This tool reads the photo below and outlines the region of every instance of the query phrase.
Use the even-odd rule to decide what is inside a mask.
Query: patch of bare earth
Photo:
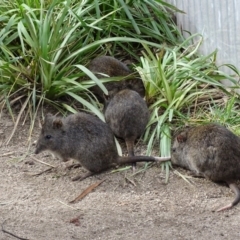
[[[132,170],[116,173],[106,172],[89,178],[81,182],[72,182],[71,178],[86,171],[81,168],[67,170],[65,164],[54,158],[46,152],[39,155],[33,155],[34,146],[30,145],[29,150],[27,141],[28,133],[28,125],[20,126],[9,145],[5,147],[4,142],[11,133],[13,125],[7,114],[3,114],[0,124],[0,180],[0,223],[3,229],[20,237],[33,240],[57,239],[61,240],[82,239],[122,239],[126,240],[135,239],[141,240],[152,239],[240,239],[240,204],[230,210],[218,213],[212,211],[234,200],[234,194],[226,186],[216,184],[204,179],[191,178],[193,187],[171,171],[169,183],[165,185],[165,173],[161,172],[160,166],[154,165],[146,171],[131,177]],[[85,188],[103,179],[107,179],[78,203],[68,203],[78,196]],[[0,239],[14,239],[16,238],[0,230]],[[41,173],[50,167],[35,160],[37,159],[55,167],[51,170],[38,175],[33,174]],[[38,126],[36,127],[31,141],[36,140],[39,132]],[[144,151],[144,145],[137,148],[138,154]],[[177,169],[183,174],[188,175],[187,171]],[[143,164],[138,164],[139,169]]]

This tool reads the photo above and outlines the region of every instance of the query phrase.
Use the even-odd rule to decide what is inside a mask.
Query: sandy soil
[[[240,239],[239,223],[240,219],[240,204],[230,210],[221,213],[212,211],[232,201],[235,195],[226,186],[213,183],[205,179],[191,178],[192,186],[171,171],[169,183],[165,185],[165,173],[161,172],[161,167],[155,164],[145,172],[132,176],[132,170],[114,173],[110,171],[89,178],[81,182],[72,182],[71,178],[86,170],[79,168],[68,170],[65,164],[54,158],[46,152],[39,155],[33,155],[34,144],[28,150],[28,128],[27,123],[19,128],[9,145],[5,147],[4,142],[10,134],[13,128],[13,123],[7,114],[2,114],[0,122],[0,177],[1,181],[0,188],[0,220],[1,228],[22,238],[36,240],[56,239],[60,240],[81,239],[125,240],[168,239]],[[106,180],[79,202],[73,204],[69,202],[77,197],[84,189],[102,179]],[[0,240],[17,239],[0,230]],[[45,172],[39,175],[34,175],[50,168],[46,164],[40,163],[37,159],[54,166],[51,171]],[[33,143],[37,138],[39,130],[36,126],[31,142]],[[137,146],[138,153],[144,152],[144,146]],[[181,174],[188,175],[188,171],[177,169]],[[138,164],[138,170],[144,165]]]

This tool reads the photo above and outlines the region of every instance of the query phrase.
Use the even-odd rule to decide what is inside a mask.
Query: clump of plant
[[[98,104],[89,89],[92,85],[97,84],[106,92],[103,85],[85,66],[97,55],[105,54],[120,57],[126,56],[135,61],[139,60],[138,53],[144,43],[158,48],[163,42],[167,44],[175,44],[181,39],[181,35],[173,23],[171,15],[167,9],[176,9],[163,1],[140,1],[136,0],[126,3],[122,0],[114,1],[69,1],[54,0],[50,1],[33,1],[15,0],[0,2],[0,24],[2,29],[0,33],[0,74],[1,78],[0,83],[1,107],[7,107],[11,114],[14,103],[20,103],[19,113],[16,120],[13,113],[12,118],[17,125],[24,113],[32,119],[31,133],[37,113],[43,104],[51,104],[60,111],[77,111],[71,105],[71,101],[77,101],[84,108],[102,118]],[[63,101],[67,97],[69,101]]]
[[[159,143],[159,153],[163,156],[170,156],[171,152],[171,131],[173,127],[188,121],[191,112],[198,108],[203,102],[209,101],[224,95],[232,97],[231,93],[227,90],[220,80],[227,79],[234,83],[234,87],[239,86],[235,78],[220,71],[215,62],[217,52],[216,51],[207,56],[201,56],[196,54],[201,43],[201,40],[196,44],[191,46],[191,52],[189,49],[191,40],[196,36],[193,35],[181,44],[173,48],[163,48],[154,53],[145,45],[145,50],[141,59],[142,67],[136,67],[143,80],[146,88],[146,99],[149,103],[149,107],[151,111],[151,117],[145,133],[144,139],[148,144],[147,153],[151,154],[153,147]],[[163,166],[169,172],[170,163],[165,163]],[[232,110],[233,105],[229,105],[228,112]],[[238,70],[231,66],[230,67],[238,74]]]

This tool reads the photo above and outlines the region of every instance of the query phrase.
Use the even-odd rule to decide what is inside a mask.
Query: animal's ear
[[[53,122],[53,127],[54,129],[58,129],[62,127],[63,125],[63,123],[61,119],[56,118]]]
[[[50,113],[47,113],[45,117],[45,119],[49,119],[53,117],[54,116]]]
[[[49,113],[47,113],[44,118],[44,120],[41,120],[41,125],[44,125],[44,123],[49,122],[51,119],[52,121],[53,115]]]
[[[52,121],[53,115],[49,113],[45,115],[44,119],[40,119],[39,121],[39,125],[40,129],[43,129],[44,125]]]
[[[186,132],[179,134],[177,137],[177,141],[180,143],[182,143],[186,141],[187,139],[187,133]]]

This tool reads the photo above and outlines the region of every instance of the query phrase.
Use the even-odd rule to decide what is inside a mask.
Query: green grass
[[[199,124],[212,123],[218,123],[225,126],[234,133],[239,136],[240,134],[240,113],[239,96],[236,94],[234,94],[230,96],[225,96],[214,101],[212,99],[207,102],[205,102],[203,106],[198,108],[196,112],[195,113],[193,112],[189,115],[188,124],[199,125]]]

